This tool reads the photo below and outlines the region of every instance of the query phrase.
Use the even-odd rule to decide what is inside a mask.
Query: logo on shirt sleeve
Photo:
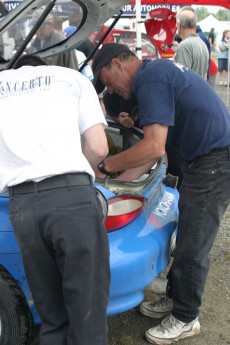
[[[177,62],[174,62],[173,60],[174,65],[178,68],[184,73],[186,71],[188,71],[188,68],[181,64]]]

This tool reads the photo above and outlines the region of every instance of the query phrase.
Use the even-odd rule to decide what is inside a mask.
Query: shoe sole
[[[151,343],[153,344],[160,345],[169,345],[178,341],[185,338],[198,336],[200,333],[200,323],[198,322],[191,331],[185,332],[179,336],[175,338],[171,339],[158,339],[152,336],[146,330],[145,336],[146,340]]]
[[[169,315],[170,314],[172,309],[166,312],[154,312],[149,310],[145,308],[144,309],[142,305],[141,304],[139,311],[140,309],[140,313],[144,315],[152,318],[156,318],[157,319],[162,318]]]

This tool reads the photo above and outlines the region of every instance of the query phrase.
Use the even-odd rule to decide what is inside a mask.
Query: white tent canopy
[[[203,20],[197,23],[201,28],[203,32],[208,33],[210,32],[211,28],[213,28],[215,29],[216,39],[217,44],[221,41],[222,37],[223,31],[230,28],[230,21],[221,21],[217,20],[214,16],[210,15]]]

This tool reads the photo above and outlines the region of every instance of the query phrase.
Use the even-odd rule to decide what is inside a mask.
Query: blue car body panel
[[[147,200],[147,204],[142,214],[131,223],[119,230],[109,233],[110,250],[111,280],[111,286],[109,303],[108,308],[108,315],[116,314],[130,309],[138,305],[144,299],[144,288],[148,286],[164,269],[168,264],[170,260],[169,248],[172,234],[175,230],[177,226],[178,212],[178,190],[164,186],[161,182],[163,177],[164,169],[161,169],[152,182],[140,194],[144,196]],[[114,196],[109,190],[109,195],[106,195],[107,198]],[[105,194],[105,191],[99,186],[96,187]]]
[[[108,233],[110,249],[111,282],[109,303],[107,312],[108,316],[126,311],[138,305],[144,299],[144,290],[165,268],[168,264],[170,259],[169,248],[171,237],[177,226],[178,211],[177,207],[178,201],[178,193],[176,189],[169,188],[162,184],[162,180],[165,173],[164,163],[152,181],[139,194],[146,198],[146,205],[141,214],[132,222],[126,226],[118,230]],[[40,323],[39,317],[34,306],[30,290],[25,275],[19,248],[9,218],[9,196],[0,193],[0,265],[11,274],[11,275],[19,284],[24,294],[33,316],[35,323]],[[117,195],[99,184],[94,184],[104,195],[108,199]]]

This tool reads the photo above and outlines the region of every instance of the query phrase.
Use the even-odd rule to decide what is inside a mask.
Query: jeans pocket
[[[225,172],[230,174],[230,160],[218,160],[217,163],[217,165],[220,170],[220,171]]]
[[[218,196],[221,201],[225,200],[226,204],[230,202],[230,161],[218,161],[217,164],[218,164],[218,168],[220,171],[220,177],[219,190],[219,194]]]
[[[217,173],[217,164],[216,160],[212,159],[202,158],[198,158],[191,162],[188,166],[189,170],[197,173],[209,175],[213,175]]]

